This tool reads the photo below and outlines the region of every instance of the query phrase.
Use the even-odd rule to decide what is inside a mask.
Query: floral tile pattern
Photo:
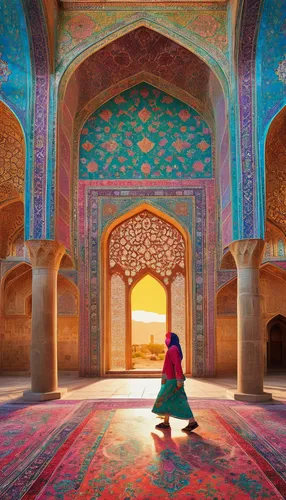
[[[178,100],[150,85],[143,83],[124,92],[102,106],[89,118],[82,129],[80,143],[80,167],[79,174],[81,179],[152,178],[212,178],[212,155],[211,132],[207,124],[197,112]]]

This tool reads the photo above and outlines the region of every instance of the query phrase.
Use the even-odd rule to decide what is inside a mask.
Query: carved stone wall
[[[0,205],[4,202],[18,197],[23,194],[24,186],[25,149],[24,139],[21,127],[15,116],[5,104],[0,100]]]
[[[78,370],[78,316],[58,316],[58,366],[59,370],[64,371],[64,370],[69,371]]]
[[[19,231],[18,231],[13,238],[12,238],[10,251],[10,255],[20,257],[24,257],[25,253],[24,238],[24,229],[23,229]]]
[[[224,287],[218,292],[217,301],[217,313],[219,316],[232,315],[237,315],[237,283],[236,279]]]
[[[60,274],[58,276],[58,359],[58,364],[59,370],[78,370],[78,294],[76,286],[69,280]]]
[[[25,264],[21,264],[11,271],[7,277],[4,282],[4,313],[8,316],[13,316],[26,315],[26,301],[29,295],[31,295],[32,285],[32,271],[29,265]]]
[[[126,339],[126,320],[125,293],[125,284],[120,275],[113,275],[111,278],[111,349],[110,370],[124,370],[126,367],[126,357],[125,353]]]
[[[186,303],[185,280],[185,276],[181,274],[178,274],[173,281],[171,287],[171,302],[172,324],[172,331],[176,333],[179,336],[184,358],[183,359],[183,368],[185,368],[186,348]]]
[[[237,320],[236,316],[228,316],[224,317],[217,317],[216,334],[216,371],[217,375],[222,375],[226,374],[231,373],[235,374],[237,366]]]
[[[9,274],[4,278],[2,306],[4,315],[1,319],[3,326],[1,333],[2,340],[1,357],[1,361],[0,365],[3,372],[16,372],[29,371],[30,367],[31,318],[32,268],[27,264],[24,263],[11,270]],[[59,370],[64,370],[69,371],[78,369],[78,295],[76,286],[62,275],[58,275],[58,364]]]
[[[237,280],[235,279],[219,290],[217,297],[217,311],[216,334],[216,370],[218,375],[222,375],[226,373],[236,373],[237,357],[237,288]]]
[[[22,201],[18,201],[5,206],[0,210],[0,258],[6,258],[10,253],[10,249],[13,239],[14,235],[23,227],[24,221],[24,207]]]
[[[19,315],[15,316],[6,316],[4,320],[4,333],[2,339],[1,357],[2,364],[1,362],[2,371],[7,372],[29,371],[30,367],[30,353],[31,331],[31,317],[24,315]]]
[[[76,286],[70,281],[59,274],[58,277],[58,301],[57,305],[58,311],[58,315],[63,316],[68,315],[66,316],[78,315],[78,295]]]

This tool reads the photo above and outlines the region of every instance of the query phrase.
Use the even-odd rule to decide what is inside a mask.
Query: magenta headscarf
[[[176,334],[172,332],[168,332],[167,334],[166,332],[166,339],[165,341],[166,345],[168,348],[169,349],[170,347],[175,345],[178,349],[180,354],[181,360],[183,359],[183,355],[182,350],[180,344],[179,338]]]

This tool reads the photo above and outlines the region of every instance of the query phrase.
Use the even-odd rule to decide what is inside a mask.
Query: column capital
[[[262,261],[264,248],[265,244],[264,240],[260,239],[245,239],[243,240],[235,241],[228,246],[234,258],[236,263],[237,269],[259,268]]]
[[[33,268],[42,268],[53,269],[58,270],[60,265],[61,260],[65,252],[65,247],[60,243],[54,240],[29,240],[25,242],[28,249],[31,262]]]

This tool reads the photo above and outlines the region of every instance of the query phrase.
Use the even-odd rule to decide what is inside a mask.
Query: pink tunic
[[[169,348],[166,354],[163,369],[162,375],[162,379],[176,379],[183,382],[185,379],[182,369],[181,362],[180,354],[178,348],[174,345]]]

